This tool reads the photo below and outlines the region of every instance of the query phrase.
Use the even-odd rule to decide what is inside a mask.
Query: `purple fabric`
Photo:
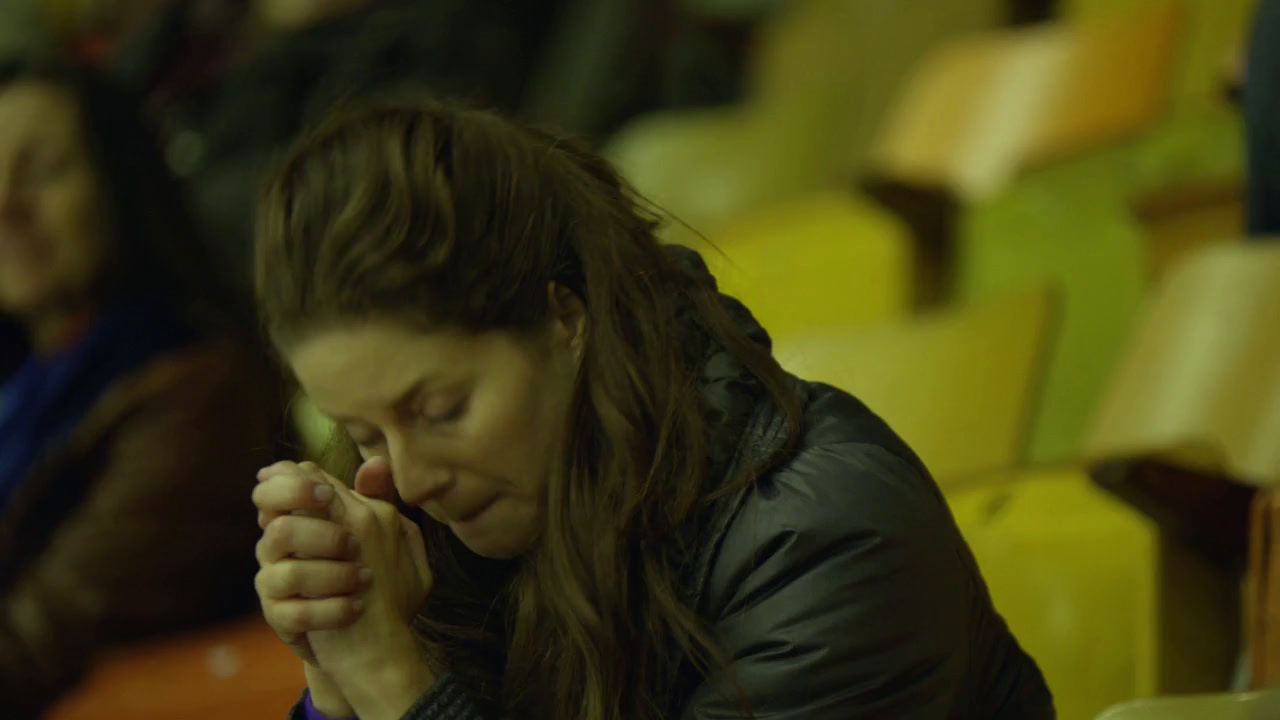
[[[305,720],[359,720],[354,716],[347,718],[331,718],[323,714],[315,708],[309,690],[304,695],[303,707]]]

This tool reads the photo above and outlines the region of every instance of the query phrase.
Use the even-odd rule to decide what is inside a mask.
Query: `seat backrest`
[[[301,662],[259,617],[220,627],[159,640],[122,650],[101,660],[79,686],[48,713],[45,720],[134,720],[138,718],[165,718],[169,720],[205,720],[209,718],[235,718],[239,720],[277,720],[284,717],[305,686]]]
[[[1210,695],[1174,698],[1158,698],[1132,701],[1112,708],[1098,716],[1096,720],[1273,720],[1280,717],[1280,690],[1254,693]]]
[[[1280,245],[1268,243],[1210,245],[1189,256],[1171,272],[1153,296],[1124,357],[1115,372],[1087,439],[1086,452],[1092,459],[1109,460],[1137,456],[1159,456],[1193,468],[1226,475],[1254,485],[1280,483],[1280,371]]]
[[[1183,0],[1182,5],[1186,13],[1185,32],[1179,43],[1175,75],[1173,79],[1174,103],[1180,109],[1196,110],[1210,104],[1224,103],[1224,77],[1233,55],[1238,53],[1246,40],[1254,17],[1257,0]],[[1059,0],[1059,15],[1073,21],[1088,21],[1147,7],[1166,0]]]
[[[780,341],[775,354],[784,367],[807,380],[826,382],[855,394],[883,418],[911,445],[942,484],[976,474],[1016,466],[1024,460],[1028,425],[1038,396],[1048,347],[1056,329],[1054,296],[1046,290],[1033,290],[934,313],[896,324],[869,329],[834,327]]]
[[[808,136],[807,144],[821,154],[815,159],[824,174],[860,172],[872,137],[913,65],[939,45],[959,36],[997,26],[1003,18],[1008,0],[931,0],[926,4],[907,2],[887,3],[876,0],[788,0],[776,17],[761,27],[748,80],[750,103],[762,112],[785,119],[779,127]]]
[[[1092,484],[1084,469],[1067,467],[1020,471],[995,483],[969,485],[949,491],[947,497],[956,521],[977,559],[995,605],[1024,649],[1037,661],[1054,696],[1060,719],[1084,720],[1115,703],[1156,692],[1158,531],[1152,522]]]
[[[1153,125],[1165,112],[1179,26],[1179,5],[1162,0],[1129,12],[1077,23],[1055,22],[1027,29],[1007,30],[970,37],[941,47],[920,63],[889,115],[871,154],[876,175],[910,184],[948,188],[959,197],[973,199],[988,196],[1003,187],[1019,170],[1036,163],[1085,150]]]
[[[908,231],[897,219],[879,207],[846,191],[813,194],[753,211],[711,234],[712,247],[697,245],[723,292],[741,299],[776,340],[822,327],[886,322],[906,315],[912,302],[914,250]]]

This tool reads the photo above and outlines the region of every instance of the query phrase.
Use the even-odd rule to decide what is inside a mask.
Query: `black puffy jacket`
[[[829,386],[792,380],[804,406],[803,433],[791,457],[750,487],[720,501],[697,530],[699,551],[684,575],[683,599],[712,625],[731,662],[730,670],[756,716],[773,720],[1047,720],[1055,717],[1051,695],[1035,662],[1022,650],[994,608],[976,564],[938,488],[918,458],[881,419],[855,398]],[[788,441],[785,421],[726,351],[711,351],[704,365],[702,390],[712,414],[730,424],[742,418],[728,465],[739,467],[770,456]],[[684,666],[686,691],[670,699],[671,716],[689,720],[742,717],[738,695],[714,691]],[[460,683],[446,675],[404,716],[406,720],[485,720]],[[753,339],[767,344],[768,337],[739,303],[726,299],[727,306]],[[679,256],[690,272],[707,274],[699,258],[690,251]]]

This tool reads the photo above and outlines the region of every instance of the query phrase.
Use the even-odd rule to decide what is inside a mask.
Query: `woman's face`
[[[501,332],[475,334],[447,331],[422,332],[392,321],[343,326],[312,334],[286,352],[287,359],[312,402],[351,436],[366,459],[379,455],[389,460],[395,486],[402,499],[450,528],[474,553],[491,558],[515,558],[532,548],[543,528],[546,487],[553,473],[577,373],[582,338],[581,316],[557,318],[533,336]]]
[[[106,233],[96,177],[85,139],[79,108],[73,94],[57,85],[39,81],[23,81],[0,87],[0,310],[25,317],[87,303],[106,250]]]

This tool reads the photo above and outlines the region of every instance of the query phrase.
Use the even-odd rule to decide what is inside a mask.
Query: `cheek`
[[[105,226],[91,192],[85,187],[72,187],[51,194],[42,205],[40,232],[47,241],[49,249],[48,275],[57,292],[70,295],[78,295],[89,291],[103,264],[107,250]]]
[[[493,413],[476,425],[472,446],[476,464],[489,469],[488,475],[494,476],[521,497],[541,499],[558,447],[558,423],[552,421],[534,393],[512,404],[509,400],[500,413]]]

